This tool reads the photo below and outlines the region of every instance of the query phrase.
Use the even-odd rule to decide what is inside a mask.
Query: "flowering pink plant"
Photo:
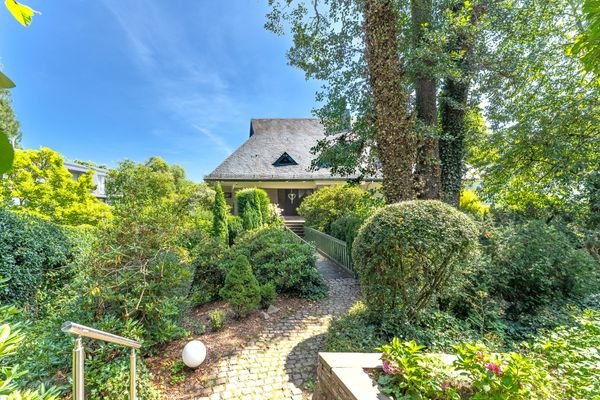
[[[500,377],[504,375],[504,373],[502,370],[501,366],[495,363],[491,362],[485,364],[485,368],[487,369],[494,374]]]

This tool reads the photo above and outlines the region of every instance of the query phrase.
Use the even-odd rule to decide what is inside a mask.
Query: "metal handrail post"
[[[130,400],[136,400],[136,355],[135,348],[131,348],[130,361]]]
[[[84,364],[85,352],[83,344],[82,338],[83,337],[79,336],[75,339],[75,343],[73,351],[72,381],[73,389],[74,400],[84,400],[85,393],[84,386]]]

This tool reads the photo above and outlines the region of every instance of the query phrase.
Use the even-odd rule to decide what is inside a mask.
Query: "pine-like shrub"
[[[469,217],[446,204],[438,201],[408,201],[386,206],[369,218],[361,228],[353,246],[353,259],[359,278],[365,302],[375,318],[382,322],[387,318],[401,317],[414,322],[428,306],[453,274],[459,273],[476,257],[478,244],[478,229]]]
[[[277,294],[275,285],[271,282],[267,282],[267,284],[261,285],[260,289],[261,293],[261,308],[267,309],[270,305],[274,303],[277,298]]]
[[[240,236],[244,232],[243,219],[238,216],[229,215],[227,221],[228,233],[229,243],[230,247],[235,242],[236,238]]]
[[[236,199],[238,215],[243,219],[244,228],[248,230],[257,228],[269,222],[270,214],[269,206],[270,202],[268,195],[264,190],[256,188],[250,188],[241,190],[236,193]]]
[[[215,199],[213,207],[213,226],[212,233],[213,237],[219,238],[224,243],[229,243],[228,234],[229,234],[228,229],[227,223],[228,211],[228,207],[226,203],[223,191],[220,184],[217,184],[215,191]]]
[[[260,287],[256,278],[252,272],[252,268],[246,256],[240,255],[235,260],[230,266],[226,276],[224,285],[220,292],[221,297],[227,301],[234,311],[236,317],[244,317],[258,308],[260,303],[261,297]]]
[[[247,257],[259,282],[263,284],[271,282],[276,286],[277,292],[281,293],[285,292],[297,294],[302,297],[317,300],[322,298],[326,295],[327,287],[316,267],[315,248],[301,241],[291,233],[279,227],[267,227],[248,232],[241,236],[237,242],[232,248],[232,256],[242,254]]]

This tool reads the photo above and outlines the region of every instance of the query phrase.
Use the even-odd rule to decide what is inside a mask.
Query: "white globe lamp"
[[[196,368],[202,364],[206,357],[206,347],[201,341],[193,340],[186,344],[182,352],[182,359],[185,365],[190,368]]]

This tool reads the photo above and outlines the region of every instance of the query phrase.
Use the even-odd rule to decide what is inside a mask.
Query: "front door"
[[[287,216],[298,216],[297,209],[301,203],[304,197],[312,193],[314,191],[311,189],[278,189],[278,197],[279,207],[282,208],[282,215]]]

